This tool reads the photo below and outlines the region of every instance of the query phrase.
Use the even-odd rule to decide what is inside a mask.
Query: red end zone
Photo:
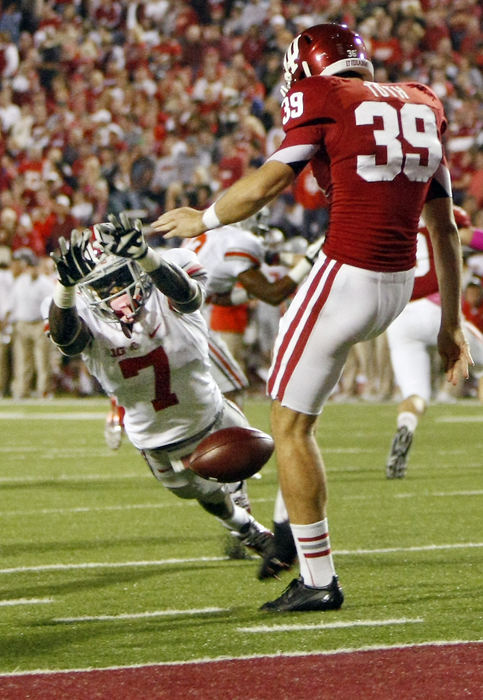
[[[429,645],[315,655],[267,657],[195,663],[157,665],[129,668],[0,676],[0,697],[4,700],[27,698],[50,700],[68,697],[72,700],[105,700],[117,697],[127,700],[140,698],[180,700],[187,698],[245,700],[326,700],[407,700],[422,697],[426,700],[460,700],[464,697],[480,698],[483,685],[483,643],[464,644]]]

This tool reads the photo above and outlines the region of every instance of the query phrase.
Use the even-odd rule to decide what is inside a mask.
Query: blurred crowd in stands
[[[478,0],[290,0],[225,0],[138,0],[3,0],[0,24],[0,394],[22,399],[34,391],[41,397],[63,390],[90,393],[96,390],[80,368],[64,367],[42,344],[45,336],[21,325],[41,325],[40,309],[18,301],[26,288],[46,290],[54,277],[49,253],[56,250],[60,236],[68,237],[72,228],[81,228],[106,219],[107,213],[128,210],[147,224],[166,209],[185,204],[202,208],[249,169],[260,165],[282,140],[279,91],[284,51],[294,36],[305,28],[324,21],[344,22],[362,34],[372,54],[378,81],[417,80],[429,85],[442,99],[450,124],[446,139],[455,203],[464,207],[478,228],[483,228],[483,159],[482,114],[483,72],[482,7]],[[284,193],[270,210],[270,224],[290,239],[297,237],[310,241],[318,237],[327,224],[326,202],[310,172],[303,172],[294,188]],[[356,369],[342,394],[355,395],[367,392],[389,399],[394,390],[388,370],[385,351],[381,367]],[[377,378],[378,388],[369,390],[370,372]],[[257,344],[257,332],[252,330],[246,345]],[[69,372],[77,377],[69,385]],[[40,368],[47,361],[47,373]]]

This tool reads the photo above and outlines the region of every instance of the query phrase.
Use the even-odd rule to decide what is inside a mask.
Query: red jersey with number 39
[[[378,271],[399,271],[411,269],[415,265],[418,222],[424,202],[430,198],[451,196],[450,179],[443,152],[441,137],[447,125],[441,102],[430,89],[420,83],[384,84],[334,76],[315,76],[297,82],[282,102],[282,121],[285,132],[284,141],[269,159],[287,163],[298,173],[310,161],[316,179],[328,198],[330,206],[330,223],[323,249],[328,257],[362,268]]]

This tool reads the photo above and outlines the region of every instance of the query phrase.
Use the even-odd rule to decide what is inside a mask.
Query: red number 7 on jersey
[[[170,381],[170,373],[168,357],[162,347],[158,347],[146,355],[141,357],[124,358],[119,363],[120,368],[124,378],[127,379],[138,375],[139,371],[149,367],[153,367],[154,373],[155,397],[151,402],[156,412],[180,403],[175,393],[171,392]]]

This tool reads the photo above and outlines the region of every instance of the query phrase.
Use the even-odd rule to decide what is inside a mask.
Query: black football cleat
[[[291,568],[297,557],[297,552],[289,521],[279,523],[275,522],[273,531],[274,535],[273,541],[268,553],[264,556],[258,572],[258,579],[262,580],[270,578],[278,578],[278,574]]]
[[[399,479],[404,478],[407,468],[408,455],[412,442],[413,434],[406,426],[402,426],[396,432],[392,442],[391,449],[386,465],[386,477],[389,479]]]
[[[339,609],[342,605],[344,598],[343,591],[339,584],[337,576],[334,576],[330,584],[321,588],[316,588],[305,585],[301,577],[292,580],[292,581],[279,598],[273,601],[269,601],[260,607],[261,611],[275,612],[322,611]]]
[[[253,551],[262,557],[266,556],[269,550],[271,550],[273,538],[273,533],[259,523],[250,515],[250,520],[237,535],[240,541],[244,546]]]

